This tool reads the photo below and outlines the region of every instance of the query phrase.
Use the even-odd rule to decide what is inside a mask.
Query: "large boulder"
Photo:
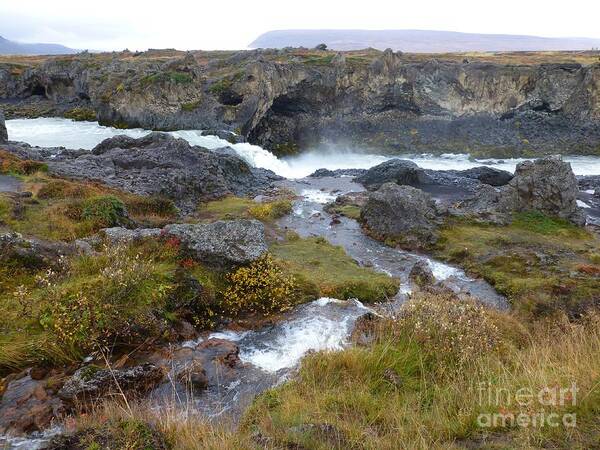
[[[46,160],[51,173],[72,178],[97,180],[110,186],[140,195],[159,195],[171,199],[186,213],[194,210],[199,202],[211,200],[228,195],[246,196],[261,194],[272,182],[281,178],[267,170],[250,167],[243,159],[229,152],[214,152],[201,147],[192,146],[185,140],[176,138],[168,134],[155,132],[138,139],[122,135],[107,139],[96,146],[91,153],[65,153]]]
[[[424,183],[428,182],[429,179],[424,170],[420,168],[417,164],[409,160],[397,159],[391,159],[371,168],[365,173],[355,178],[355,180],[371,190],[377,189],[385,183],[391,182],[401,185],[417,186]]]
[[[264,225],[256,220],[232,220],[230,221],[218,221],[207,224],[176,224],[168,225],[163,229],[165,235],[173,236],[180,240],[183,247],[189,251],[192,257],[207,264],[219,267],[244,264],[254,261],[267,251]]]
[[[459,177],[477,180],[481,183],[493,186],[503,186],[509,183],[514,178],[513,174],[507,171],[485,166],[476,167],[464,170],[459,170],[445,171],[445,172],[454,174]]]
[[[128,229],[121,227],[113,227],[100,230],[100,234],[104,237],[107,242],[111,244],[126,244],[150,238],[156,238],[160,236],[163,231],[159,228],[148,228]]]
[[[58,396],[64,401],[70,404],[91,402],[111,392],[116,392],[142,394],[153,388],[161,382],[165,375],[162,369],[150,363],[146,363],[141,365],[124,369],[104,369],[88,366],[78,369],[59,391]]]
[[[585,224],[585,216],[577,205],[578,183],[569,163],[562,160],[561,156],[553,156],[530,161],[525,161],[517,165],[514,178],[510,183],[510,187],[514,188],[513,209],[519,211],[537,210],[546,214],[566,219],[580,225]]]
[[[392,183],[386,183],[376,191],[370,193],[367,201],[361,212],[361,220],[368,232],[378,239],[387,240],[406,248],[415,249],[426,247],[436,242],[438,237],[437,228],[440,223],[441,214],[431,196],[416,188],[409,186],[402,186]]]
[[[5,123],[4,113],[0,110],[0,143],[3,143],[8,141],[8,135]]]

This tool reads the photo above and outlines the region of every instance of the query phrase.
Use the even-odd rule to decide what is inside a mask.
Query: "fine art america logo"
[[[486,428],[509,427],[557,427],[561,426],[571,428],[576,427],[576,413],[563,412],[570,407],[576,407],[578,386],[574,383],[567,387],[555,386],[548,386],[538,390],[525,387],[513,391],[509,389],[493,387],[490,383],[484,383],[479,384],[479,404],[488,406],[492,405],[498,407],[498,412],[479,414],[477,418],[478,427]]]

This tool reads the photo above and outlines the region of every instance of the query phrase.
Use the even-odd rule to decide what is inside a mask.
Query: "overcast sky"
[[[278,29],[321,29],[325,28],[382,29],[420,29],[487,33],[524,34],[553,37],[583,37],[600,38],[600,0],[499,0],[494,1],[448,0],[444,1],[420,0],[405,1],[397,0],[299,0],[295,1],[275,0],[189,0],[147,0],[143,1],[121,0],[72,1],[62,0],[0,0],[0,35],[16,41],[58,43],[80,49],[109,50],[158,48],[199,49],[242,49],[263,32]]]

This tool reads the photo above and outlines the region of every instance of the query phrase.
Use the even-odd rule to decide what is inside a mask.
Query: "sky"
[[[550,37],[579,37],[600,38],[600,0],[503,0],[499,1],[479,0],[413,0],[409,2],[398,0],[296,0],[220,0],[144,0],[0,0],[0,35],[8,39],[24,42],[58,43],[79,49],[102,50],[144,50],[148,48],[207,49],[243,49],[260,34],[270,30],[287,29],[415,29],[508,34],[523,34]]]

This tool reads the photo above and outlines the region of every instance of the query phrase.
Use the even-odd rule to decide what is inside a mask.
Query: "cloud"
[[[163,0],[129,1],[125,0],[77,1],[6,0],[0,4],[0,36],[25,42],[54,42],[82,49],[117,50],[125,48],[136,49],[175,47],[181,49],[243,49],[261,33],[271,30],[296,28],[429,29],[485,33],[527,34],[545,36],[583,36],[600,38],[600,29],[596,21],[600,14],[600,3],[587,0],[571,0],[566,8],[563,1],[553,0],[540,1],[504,0],[500,2],[486,2],[471,0],[424,0],[420,2],[391,2],[387,0],[306,0],[291,2],[277,0],[231,0],[218,2],[203,0]]]

